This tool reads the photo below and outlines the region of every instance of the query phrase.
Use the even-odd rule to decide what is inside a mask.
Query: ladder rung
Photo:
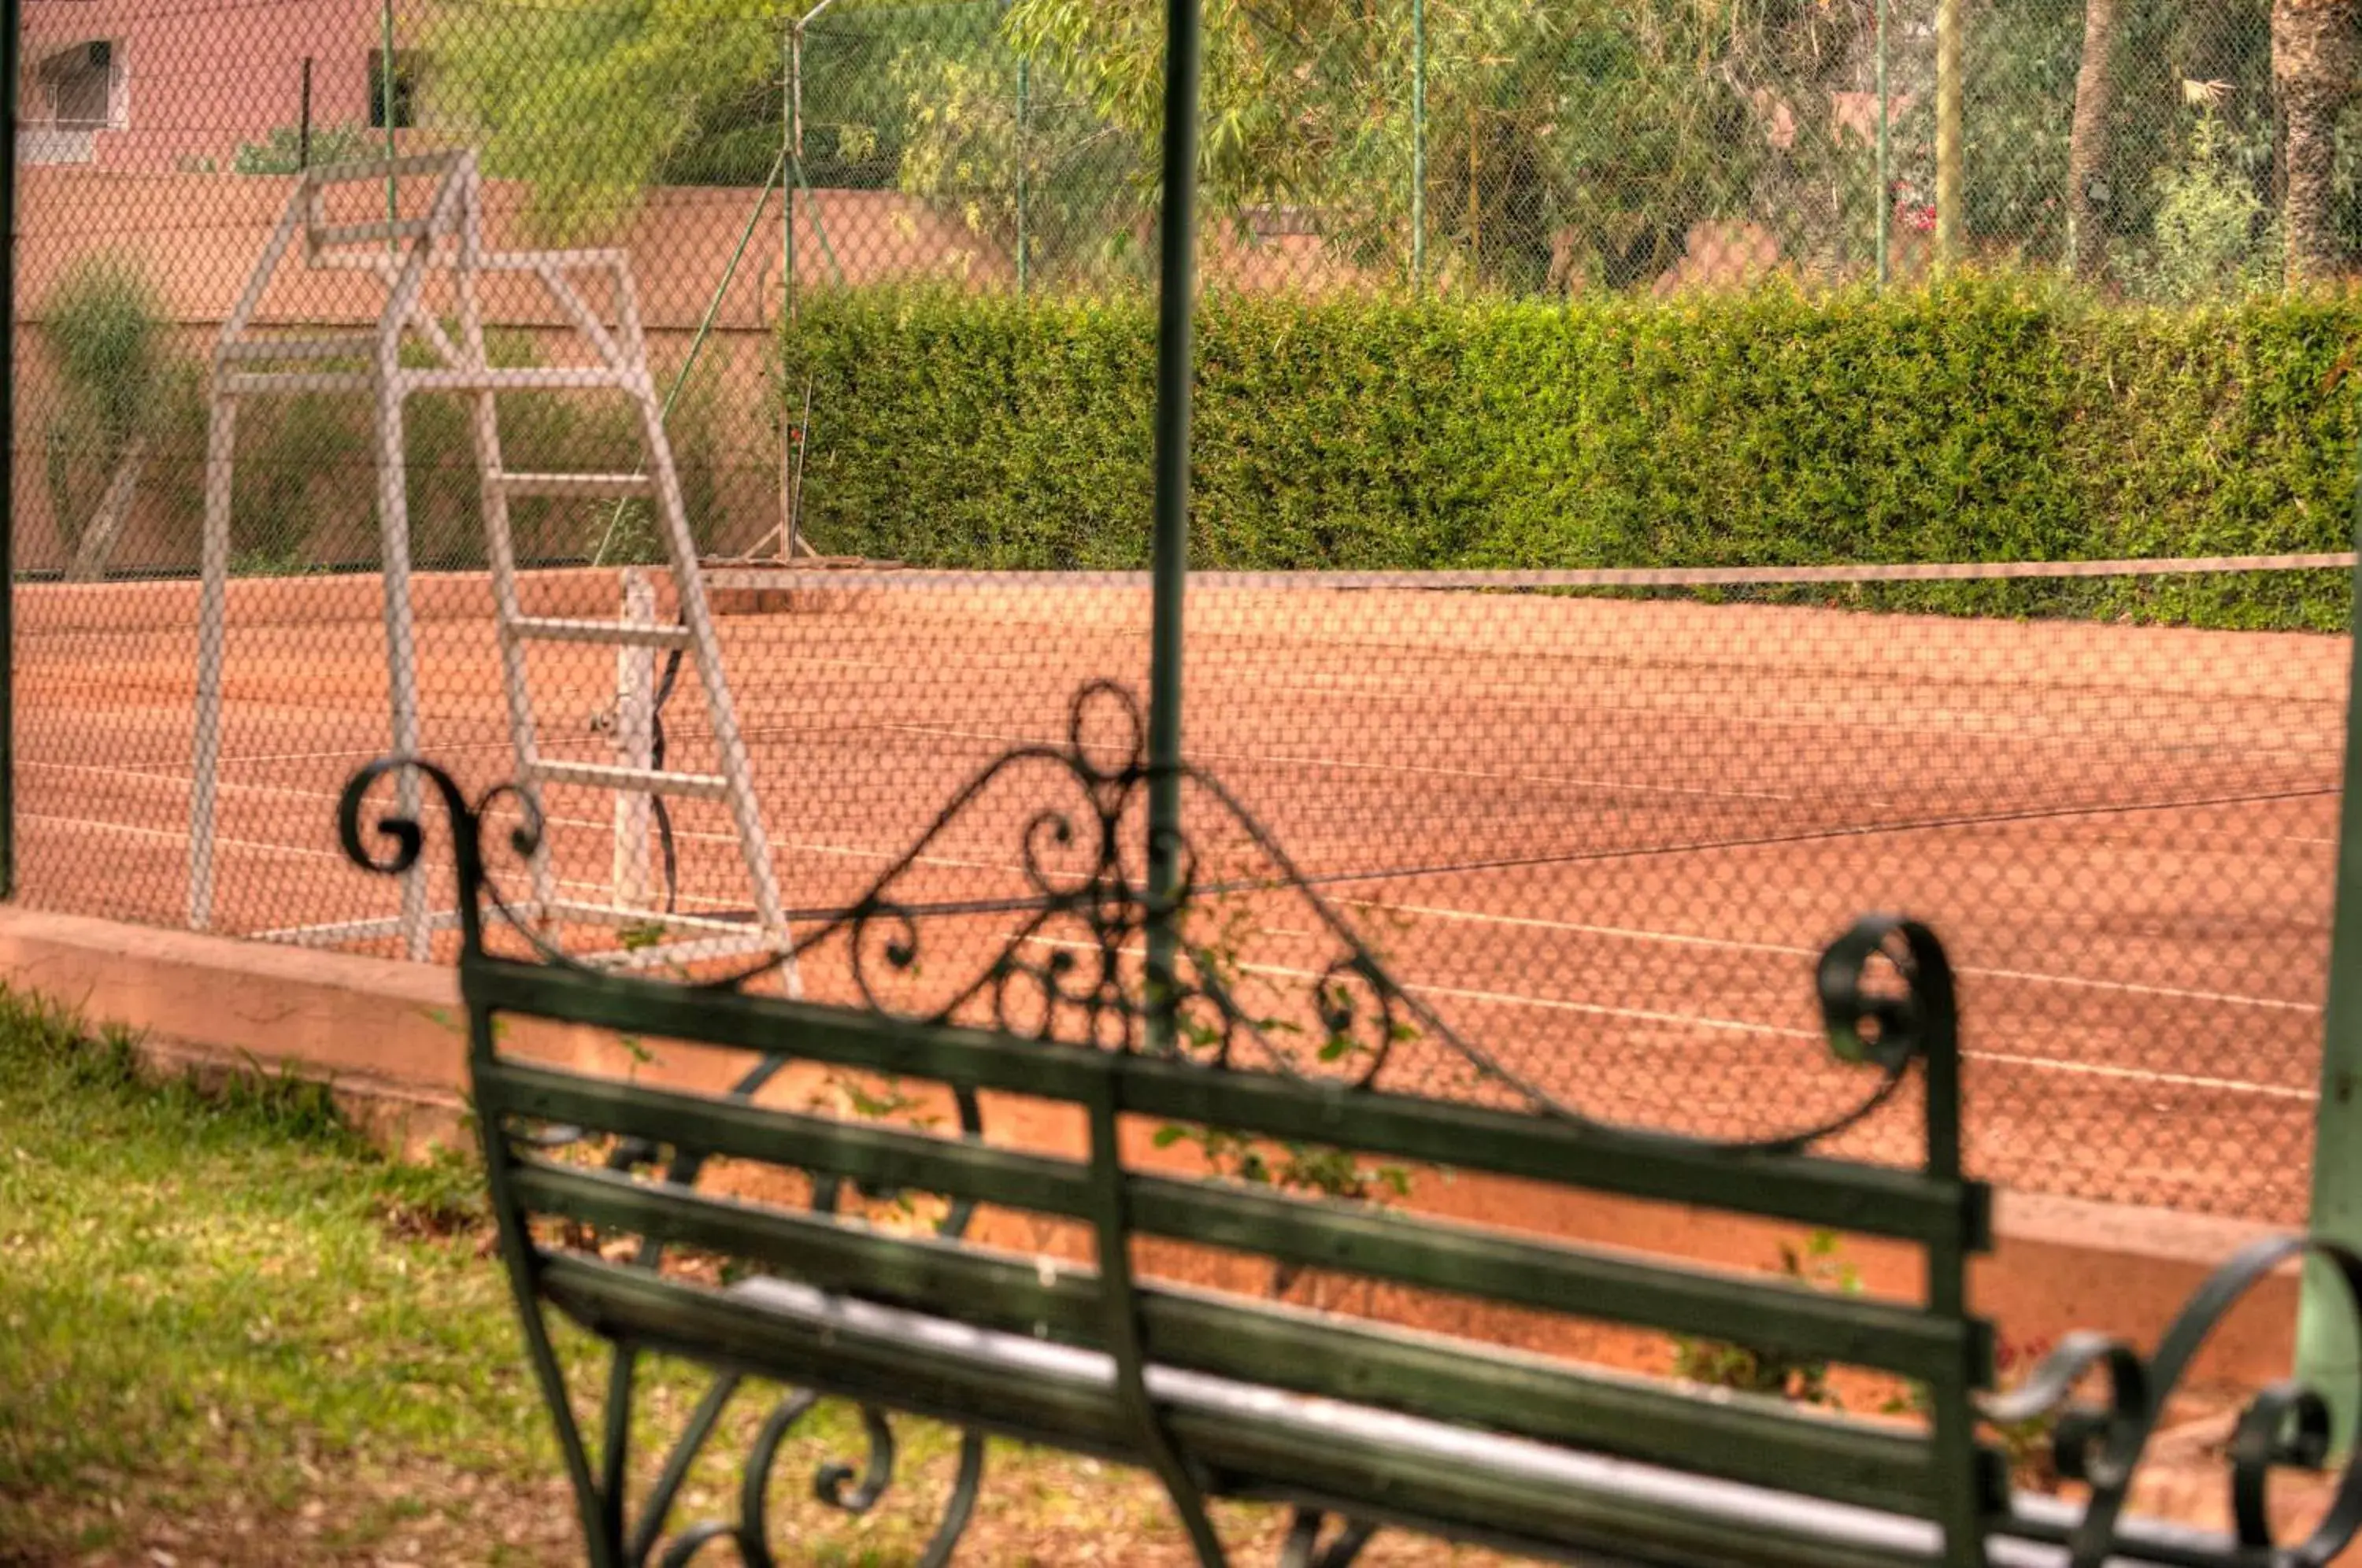
[[[318,338],[259,338],[228,344],[222,348],[222,359],[233,361],[277,361],[375,357],[380,342],[374,334],[357,334]]]
[[[575,496],[617,499],[653,494],[653,480],[643,475],[497,472],[491,480],[510,495]]]
[[[545,640],[611,646],[660,648],[685,647],[691,642],[690,628],[680,624],[658,624],[539,617],[520,617],[510,624],[518,635]]]
[[[225,395],[242,396],[284,393],[342,392],[370,391],[378,385],[375,370],[364,371],[314,371],[262,374],[232,372],[220,377],[219,389]]]
[[[438,152],[345,161],[314,166],[301,176],[303,183],[311,187],[379,181],[386,178],[447,172],[456,169],[465,153],[447,150]]]
[[[596,367],[499,367],[478,370],[461,369],[428,369],[405,371],[402,378],[408,391],[473,391],[622,388],[636,390],[637,382],[627,373]]]
[[[787,952],[791,944],[785,937],[756,932],[745,935],[705,938],[593,955],[587,960],[602,967],[624,970],[643,970],[667,964],[687,964],[748,955],[758,953],[779,954]]]
[[[374,242],[414,240],[427,236],[433,229],[432,219],[385,220],[313,227],[309,233],[309,244],[315,249]]]
[[[728,780],[722,777],[550,760],[542,760],[534,768],[534,776],[542,782],[579,784],[628,791],[670,795],[699,799],[722,799],[729,789]]]
[[[668,932],[699,932],[720,934],[744,934],[757,928],[745,921],[673,912],[662,912],[620,905],[572,900],[556,900],[543,911],[553,919],[595,924],[624,926],[661,926]]]

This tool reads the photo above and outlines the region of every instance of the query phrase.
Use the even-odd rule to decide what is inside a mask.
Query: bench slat
[[[1080,1163],[735,1100],[657,1088],[505,1061],[480,1066],[475,1076],[479,1113],[526,1115],[698,1151],[843,1176],[873,1187],[905,1187],[1064,1216],[1087,1217],[1092,1212],[1088,1174]]]
[[[1373,1091],[1308,1092],[1303,1084],[1256,1072],[1212,1073],[1187,1064],[1126,1056],[784,999],[639,984],[469,955],[461,972],[470,1002],[560,1021],[743,1051],[775,1052],[789,1042],[800,1059],[1073,1102],[1088,1099],[1109,1074],[1120,1076],[1121,1108],[1133,1114],[1207,1124],[1275,1139],[1337,1142],[1349,1127],[1354,1150],[1410,1161],[1495,1172],[1620,1195],[1690,1204],[1954,1249],[1979,1250],[1990,1243],[1985,1196],[1980,1186],[1827,1158],[1732,1154],[1669,1136],[1584,1127],[1537,1115]]]
[[[1617,1560],[1706,1566],[1744,1561],[1760,1568],[1900,1568],[1937,1562],[1941,1542],[1931,1526],[1885,1514],[1821,1514],[1785,1499],[1620,1461],[1534,1451],[1528,1445],[1352,1408],[1317,1408],[1196,1375],[1150,1368],[1150,1386],[1175,1439],[1216,1476],[1253,1477],[1237,1494],[1298,1501],[1327,1495],[1343,1511],[1562,1556],[1568,1543],[1588,1543]],[[717,1292],[569,1256],[546,1262],[542,1284],[552,1302],[598,1332],[700,1362],[780,1377],[842,1396],[1124,1462],[1139,1462],[1107,1375],[1093,1375],[1083,1353],[964,1343],[958,1332],[914,1332],[907,1316],[855,1308],[844,1315],[782,1310],[745,1292]],[[1694,1506],[1668,1507],[1669,1491],[1683,1492]]]
[[[1967,1325],[1895,1303],[1851,1298],[1783,1285],[1625,1259],[1370,1207],[1318,1202],[1202,1181],[1136,1175],[1127,1178],[1133,1227],[1171,1238],[1552,1311],[1750,1344],[1943,1383],[1958,1377],[1972,1331]],[[707,1151],[755,1157],[1068,1215],[1088,1213],[1089,1191],[1079,1166],[877,1125],[863,1126],[739,1102],[583,1079],[553,1071],[504,1063],[479,1072],[480,1110],[523,1110]],[[611,1199],[655,1207],[673,1199],[637,1187]],[[767,1262],[789,1264],[793,1254],[763,1253]]]
[[[1544,1310],[1722,1340],[1947,1384],[1958,1379],[1976,1344],[1971,1326],[1890,1301],[1853,1298],[1777,1283],[1622,1259],[1370,1207],[1306,1200],[1264,1191],[1136,1176],[1129,1181],[1131,1223],[1137,1231]]]
[[[1168,1286],[1145,1286],[1139,1301],[1148,1353],[1160,1362],[1297,1392],[1409,1409],[1445,1419],[1910,1515],[1928,1511],[1930,1450],[1922,1434],[1815,1417],[1765,1402],[1687,1396],[1666,1386],[1597,1375],[1494,1347]],[[887,1300],[985,1327],[1097,1345],[1102,1325],[1096,1275],[1082,1265],[1062,1265],[1045,1275],[1037,1259],[925,1239],[871,1234],[817,1217],[641,1184],[609,1172],[523,1162],[514,1179],[527,1209],[770,1264],[822,1287]]]

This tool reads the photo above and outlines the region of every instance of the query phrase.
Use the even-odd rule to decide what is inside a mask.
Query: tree
[[[2105,182],[2109,162],[2109,132],[2113,104],[2113,62],[2116,43],[2117,0],[2085,0],[2081,59],[2077,79],[2068,164],[2067,210],[2071,249],[2070,267],[2079,280],[2095,281],[2104,268],[2107,250],[2104,226]]]
[[[2362,0],[2275,0],[2272,16],[2273,77],[2283,125],[2283,222],[2289,282],[2295,283],[2325,276],[2335,271],[2342,248],[2336,237],[2333,211],[2336,117],[2354,94],[2357,61],[2362,61]]]
[[[425,119],[464,128],[482,146],[488,172],[527,182],[534,195],[529,215],[549,236],[567,239],[611,230],[651,183],[759,184],[781,148],[785,29],[803,7],[788,3],[717,7],[706,0],[553,0],[534,6],[438,8],[426,42],[436,66],[423,84]]]

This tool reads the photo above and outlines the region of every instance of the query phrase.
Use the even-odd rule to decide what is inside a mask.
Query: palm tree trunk
[[[2108,167],[2113,85],[2113,56],[2116,40],[2117,0],[2086,0],[2083,40],[2070,132],[2066,206],[2072,272],[2080,281],[2095,282],[2105,269],[2107,247],[2104,182]]]
[[[2336,116],[2355,93],[2356,68],[2362,56],[2356,24],[2362,21],[2362,0],[2275,0],[2272,17],[2273,71],[2283,134],[2283,227],[2287,250],[2287,278],[2291,284],[2329,276],[2342,259],[2330,213]]]

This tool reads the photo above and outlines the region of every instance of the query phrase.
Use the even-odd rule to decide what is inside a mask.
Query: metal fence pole
[[[1891,110],[1889,79],[1890,0],[1878,0],[1876,11],[1875,83],[1878,101],[1876,144],[1875,256],[1878,283],[1882,291],[1891,282],[1890,230],[1893,203],[1891,166]]]
[[[2309,1224],[2312,1234],[2354,1245],[2362,1244],[2362,789],[2355,788],[2356,768],[2362,756],[2362,636],[2355,635],[2352,642],[2344,767]],[[2296,1368],[2299,1379],[2328,1399],[2333,1416],[2334,1449],[2349,1452],[2355,1438],[2362,1347],[2356,1341],[2353,1311],[2335,1269],[2308,1258],[2301,1292]],[[2354,603],[2362,607],[2362,562],[2356,564]],[[2362,489],[2355,502],[2356,538],[2362,538]]]
[[[1029,186],[1028,182],[1030,87],[1030,58],[1021,55],[1018,65],[1015,145],[1016,152],[1016,277],[1018,296],[1021,302],[1027,297],[1029,282]]]
[[[16,440],[14,399],[17,330],[16,243],[17,226],[16,127],[17,124],[19,0],[0,0],[0,76],[11,140],[5,176],[0,176],[0,300],[6,300],[8,344],[5,364],[0,364],[0,421],[13,455]],[[13,617],[14,602],[14,511],[12,493],[0,499],[0,900],[14,897],[17,875],[15,790]]]
[[[1149,925],[1147,934],[1147,979],[1153,1044],[1170,1048],[1175,1022],[1173,1005],[1177,930],[1169,900],[1179,893],[1183,617],[1188,547],[1195,221],[1200,47],[1197,0],[1168,0],[1161,225],[1150,701],[1147,723]]]
[[[1413,0],[1413,64],[1412,104],[1413,133],[1411,185],[1412,275],[1415,290],[1424,293],[1426,269],[1425,206],[1427,110],[1426,105],[1427,50],[1425,0]]]
[[[1959,260],[1964,229],[1962,205],[1964,195],[1962,120],[1961,0],[1938,0],[1936,22],[1936,154],[1937,253],[1939,263],[1948,266]]]
[[[796,193],[801,178],[798,160],[800,151],[801,82],[800,78],[802,18],[791,21],[785,45],[782,164],[786,171],[783,182],[782,254],[783,267],[783,316],[791,323],[796,312],[797,259],[794,221]]]
[[[397,78],[395,61],[395,31],[392,0],[381,0],[381,69],[379,87],[383,125],[385,155],[390,163],[397,157],[395,86]],[[390,167],[386,181],[386,212],[389,227],[399,221],[397,179]],[[390,254],[398,247],[395,239],[390,232],[386,245]]]

